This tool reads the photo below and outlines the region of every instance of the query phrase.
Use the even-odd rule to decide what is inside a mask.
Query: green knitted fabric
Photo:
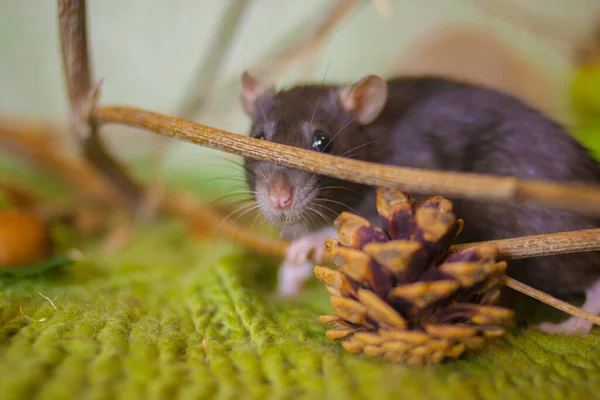
[[[117,255],[104,255],[94,242],[83,246],[88,260],[35,278],[1,278],[0,283],[0,395],[2,399],[95,399],[310,398],[346,399],[355,398],[436,399],[465,399],[592,398],[600,391],[600,336],[596,333],[580,338],[547,335],[530,330],[517,336],[511,336],[461,360],[440,366],[413,369],[345,353],[339,344],[330,342],[324,336],[325,329],[317,320],[318,314],[331,312],[326,289],[314,280],[300,298],[285,301],[270,297],[267,290],[273,286],[275,264],[224,242],[189,243],[182,226],[174,223],[164,223],[139,228],[133,242]],[[38,293],[53,299],[57,310]]]

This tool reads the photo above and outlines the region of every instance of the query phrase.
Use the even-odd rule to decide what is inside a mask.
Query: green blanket
[[[88,260],[37,277],[0,279],[0,398],[5,399],[84,399],[258,398],[325,398],[462,399],[597,398],[600,388],[600,336],[596,333],[583,337],[552,336],[529,330],[512,335],[458,361],[435,367],[409,368],[345,353],[339,344],[330,342],[324,336],[325,328],[317,320],[318,314],[331,312],[326,289],[313,279],[303,296],[292,300],[277,299],[268,294],[274,283],[276,264],[225,242],[190,243],[182,226],[175,223],[162,223],[139,228],[132,243],[117,255],[104,255],[96,243],[87,243],[83,248]]]

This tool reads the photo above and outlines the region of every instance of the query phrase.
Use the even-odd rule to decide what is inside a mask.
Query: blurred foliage
[[[574,134],[585,146],[589,148],[596,157],[600,159],[600,66],[584,66],[576,71],[571,87],[570,95],[574,111],[576,115],[576,122],[572,130]]]

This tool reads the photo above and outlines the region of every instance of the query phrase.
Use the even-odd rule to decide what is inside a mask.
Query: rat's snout
[[[268,187],[267,195],[270,204],[272,208],[277,209],[284,209],[289,207],[292,205],[293,197],[294,193],[292,187],[284,174],[276,174],[271,181]]]

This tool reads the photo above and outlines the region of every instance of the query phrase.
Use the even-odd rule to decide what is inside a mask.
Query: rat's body
[[[370,76],[352,86],[340,87],[317,85],[299,86],[277,93],[265,90],[254,80],[244,82],[245,108],[254,118],[252,135],[279,143],[327,152],[372,162],[421,168],[516,176],[529,179],[600,183],[600,165],[561,126],[513,97],[488,89],[434,77],[412,77],[392,79],[384,83],[381,78]],[[293,242],[283,271],[294,271],[293,264],[302,265],[310,248],[322,249],[322,238],[334,234],[329,227],[337,215],[351,207],[367,218],[375,217],[375,189],[346,182],[248,160],[249,182],[263,213],[273,221],[282,216],[291,222],[312,221],[307,228],[312,234],[303,236]],[[456,215],[465,219],[465,228],[459,238],[463,243],[600,227],[600,219],[554,209],[454,199]],[[509,274],[539,289],[558,295],[577,292],[588,292],[585,309],[600,314],[600,252],[594,252],[509,262]],[[545,325],[545,330],[573,331],[581,321],[573,319],[558,327]],[[248,96],[248,88],[258,88],[257,96]],[[307,266],[295,269],[306,275]],[[311,146],[315,143],[327,142],[328,146]],[[279,285],[289,284],[287,277]],[[578,330],[589,330],[588,324]],[[326,218],[317,217],[317,210]]]

